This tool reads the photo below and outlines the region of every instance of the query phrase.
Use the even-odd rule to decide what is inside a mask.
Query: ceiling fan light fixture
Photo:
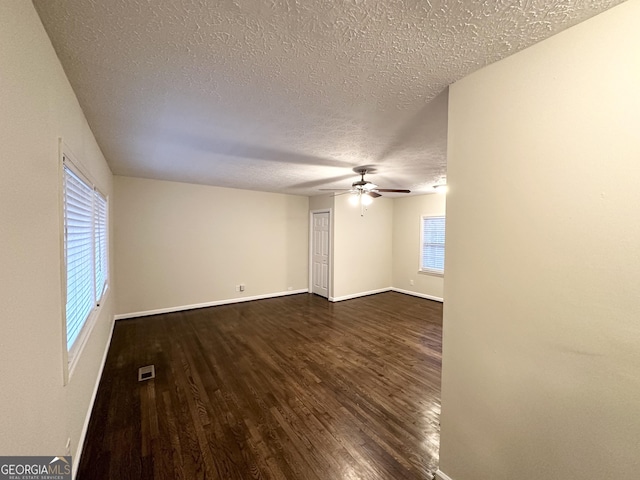
[[[334,196],[346,194],[350,194],[348,199],[349,203],[355,207],[361,206],[361,216],[363,216],[365,209],[372,204],[374,199],[381,197],[383,193],[412,193],[407,189],[387,189],[381,188],[377,185],[364,179],[365,174],[371,169],[368,167],[358,167],[353,169],[361,178],[351,184],[351,189],[319,189],[324,190],[338,191],[343,190],[343,193],[336,193]]]

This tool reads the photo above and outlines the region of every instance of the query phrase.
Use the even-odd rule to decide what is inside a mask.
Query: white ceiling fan
[[[337,193],[334,195],[340,195],[350,193],[360,196],[364,196],[365,195],[372,199],[382,196],[382,193],[411,193],[411,191],[407,189],[391,189],[381,188],[377,185],[364,179],[365,174],[375,171],[372,167],[363,166],[361,167],[355,167],[353,171],[361,176],[360,180],[355,181],[352,185],[350,189],[321,189],[319,190],[338,192],[343,191],[343,193]]]
[[[353,205],[361,207],[361,216],[363,216],[367,206],[371,204],[375,198],[381,197],[383,193],[410,193],[409,189],[391,189],[381,188],[377,185],[364,179],[365,174],[373,172],[374,168],[370,166],[355,167],[353,171],[361,176],[360,180],[353,182],[350,189],[319,189],[325,191],[342,192],[333,194],[336,196],[346,194],[352,194],[350,200]]]

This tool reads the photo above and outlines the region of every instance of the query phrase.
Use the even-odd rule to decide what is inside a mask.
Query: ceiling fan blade
[[[318,187],[350,178],[352,178],[352,174],[346,174],[344,175],[337,176],[330,178],[323,178],[291,185],[291,188],[311,188]]]
[[[349,191],[345,191],[340,193],[335,193],[332,195],[330,196],[334,196],[333,197],[347,194],[352,193],[350,189]]]
[[[376,191],[378,192],[397,193],[411,193],[411,191],[406,189],[389,189],[377,188]]]
[[[378,191],[368,191],[370,192],[365,193],[373,198],[377,198],[383,196],[379,193],[376,192]]]

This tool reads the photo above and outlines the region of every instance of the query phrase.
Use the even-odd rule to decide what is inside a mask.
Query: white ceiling
[[[475,70],[533,44],[617,4],[623,0],[482,0],[263,0],[33,0],[110,167],[115,174],[316,196],[321,188],[345,188],[357,179],[351,168],[362,165],[375,165],[378,173],[368,177],[382,188],[407,188],[422,194],[446,175],[447,86]]]

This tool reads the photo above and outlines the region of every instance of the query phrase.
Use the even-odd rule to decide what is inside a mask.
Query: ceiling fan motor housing
[[[375,172],[375,168],[356,167],[352,170],[362,176],[361,179],[352,183],[351,193],[366,194],[374,198],[382,196],[380,192],[399,193],[410,193],[410,190],[404,189],[386,189],[380,188],[375,184],[369,181],[364,181],[364,175],[368,173]]]

